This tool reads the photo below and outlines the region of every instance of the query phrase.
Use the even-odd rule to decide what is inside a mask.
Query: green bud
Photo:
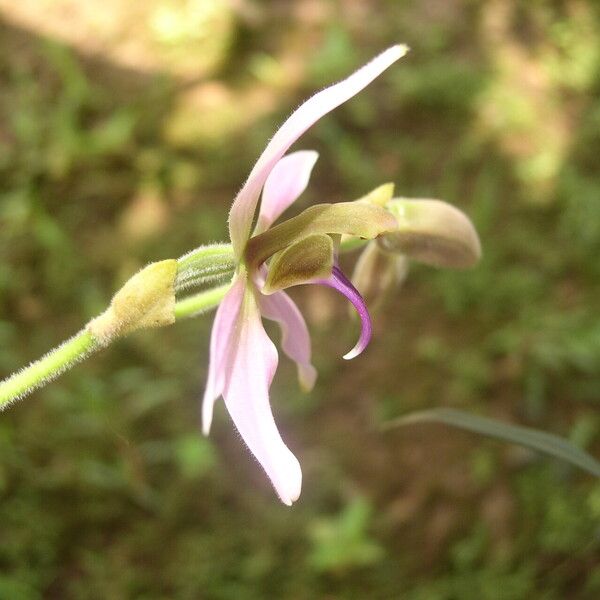
[[[390,292],[394,291],[404,280],[408,272],[408,258],[402,254],[386,252],[375,242],[370,242],[362,252],[355,266],[352,278],[352,283],[358,290],[371,310],[376,310]]]
[[[333,241],[331,237],[325,234],[312,234],[296,242],[274,255],[269,265],[269,270],[263,293],[270,294],[283,289],[319,278],[327,278],[331,273],[333,266]]]
[[[446,202],[430,199],[394,199],[385,206],[397,218],[398,226],[396,231],[380,237],[378,241],[382,248],[389,251],[406,254],[409,258],[435,266],[453,268],[466,268],[474,266],[481,258],[481,247],[479,238],[473,224],[464,213]]]
[[[154,263],[149,265],[134,275],[114,296],[108,309],[102,314],[91,321],[87,326],[87,330],[102,344],[107,344],[115,338],[139,329],[165,326],[175,322],[175,281],[177,273],[177,261],[172,259]]]
[[[342,203],[317,205],[310,207],[295,217],[281,223],[258,235],[253,237],[248,241],[245,252],[245,261],[249,267],[256,268],[270,257],[300,240],[312,234],[347,234],[357,237],[368,239],[372,239],[384,233],[397,230],[397,224],[395,219],[389,211],[379,206],[364,202],[348,202]]]

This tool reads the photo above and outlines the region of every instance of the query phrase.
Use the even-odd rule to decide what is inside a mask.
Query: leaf
[[[492,419],[475,415],[464,411],[448,408],[437,408],[407,414],[385,425],[386,429],[418,423],[436,422],[441,423],[498,439],[502,441],[524,446],[537,451],[565,461],[600,478],[600,462],[567,440],[556,435],[522,426],[509,424]]]

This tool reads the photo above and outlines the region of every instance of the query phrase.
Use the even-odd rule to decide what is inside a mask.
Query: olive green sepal
[[[392,232],[397,230],[397,222],[393,215],[385,208],[366,202],[347,202],[332,204],[321,204],[310,207],[298,215],[273,227],[261,234],[253,237],[248,241],[245,252],[245,262],[251,269],[256,268],[276,253],[294,244],[300,240],[312,234],[347,234],[366,239],[372,239],[386,232]]]
[[[331,237],[325,234],[311,234],[301,239],[274,255],[269,265],[268,277],[262,290],[263,294],[271,294],[277,291],[296,285],[303,284],[315,279],[330,277],[333,266],[333,241]]]
[[[381,236],[378,241],[382,248],[389,251],[405,254],[410,258],[434,266],[459,269],[473,267],[481,257],[481,245],[477,232],[469,219],[462,211],[443,201],[430,199],[394,199],[387,203],[386,207],[398,221],[397,231]]]
[[[394,183],[389,182],[379,186],[360,198],[356,199],[355,202],[365,202],[383,207],[393,198],[395,187]]]

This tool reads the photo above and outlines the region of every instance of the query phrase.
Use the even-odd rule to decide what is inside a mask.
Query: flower
[[[329,286],[343,293],[358,310],[362,325],[359,341],[345,359],[356,357],[367,346],[371,333],[371,324],[364,301],[336,264],[333,235],[352,234],[371,239],[396,227],[395,218],[384,209],[367,203],[344,203],[314,206],[300,215],[274,227],[273,223],[305,189],[318,155],[312,151],[300,151],[284,156],[292,144],[320,118],[355,95],[407,52],[406,46],[398,45],[388,49],[346,79],[316,94],[299,107],[284,123],[266,147],[234,201],[229,214],[229,230],[236,261],[236,270],[231,287],[218,308],[211,333],[209,370],[202,408],[203,432],[209,434],[215,400],[222,395],[228,412],[247,446],[262,466],[282,502],[289,506],[300,496],[302,475],[298,461],[282,440],[273,417],[269,401],[269,389],[278,364],[278,353],[262,325],[262,317],[278,322],[282,331],[282,349],[297,365],[301,385],[308,390],[314,385],[317,373],[311,362],[310,336],[298,307],[282,289],[301,283],[316,283]],[[262,197],[253,235],[252,228],[261,191]]]

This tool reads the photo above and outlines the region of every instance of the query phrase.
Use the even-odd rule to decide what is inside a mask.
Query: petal
[[[252,453],[263,467],[281,500],[290,506],[300,495],[302,476],[300,466],[296,458],[283,442],[273,418],[269,402],[269,388],[278,363],[277,350],[265,332],[254,295],[249,289],[245,294],[242,307],[235,326],[235,334],[227,354],[226,380],[223,394],[227,408],[237,429]]]
[[[346,79],[319,92],[303,103],[284,123],[271,140],[256,163],[244,185],[236,197],[230,210],[229,221],[230,236],[236,256],[240,258],[249,237],[260,192],[272,170],[288,149],[304,132],[323,116],[358,93],[392,64],[407,53],[408,47],[401,45],[397,45],[388,49]]]
[[[211,333],[209,367],[207,381],[202,404],[202,426],[204,435],[208,435],[212,420],[214,404],[216,400],[223,392],[225,378],[224,373],[225,366],[224,362],[227,349],[231,341],[234,325],[239,314],[246,286],[244,278],[239,278],[234,283],[221,302],[216,313]]]
[[[284,156],[275,166],[269,175],[264,185],[258,219],[255,234],[265,231],[302,193],[307,187],[312,170],[318,158],[318,153],[314,151],[299,151]]]
[[[268,296],[261,295],[259,299],[261,313],[265,317],[278,323],[281,329],[282,335],[281,347],[288,357],[297,363],[300,386],[306,391],[310,391],[314,386],[318,372],[311,363],[311,344],[309,332],[303,317],[296,304],[285,292],[280,291]]]
[[[372,322],[365,302],[361,295],[338,267],[334,265],[331,277],[327,279],[316,280],[314,283],[325,285],[334,289],[343,294],[353,305],[357,311],[361,321],[361,331],[359,339],[353,349],[342,357],[346,360],[350,360],[362,353],[369,343],[372,335]]]

